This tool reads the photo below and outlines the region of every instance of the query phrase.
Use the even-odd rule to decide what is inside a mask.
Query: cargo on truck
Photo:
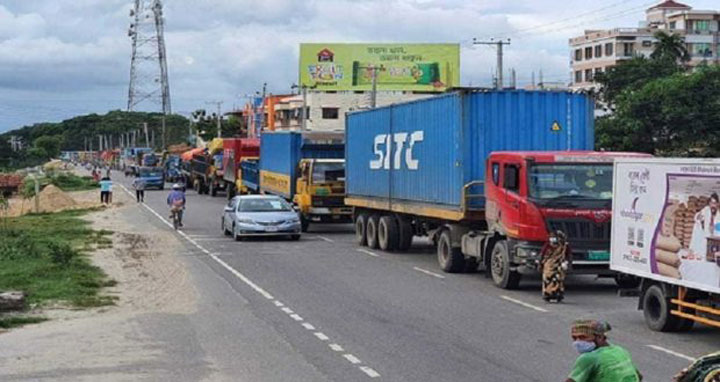
[[[237,193],[247,193],[247,189],[243,188],[241,178],[242,171],[240,165],[243,159],[250,158],[258,159],[260,148],[260,141],[256,138],[225,138],[223,141],[223,179],[225,183],[225,187],[228,200],[232,199]]]
[[[189,182],[191,187],[200,194],[208,194],[212,196],[216,196],[217,192],[225,189],[225,183],[223,177],[223,138],[215,138],[203,149],[192,152],[192,158],[189,165]]]
[[[646,323],[651,329],[659,331],[682,331],[691,329],[695,322],[720,328],[720,197],[720,159],[659,158],[650,160],[624,159],[615,162],[612,226],[611,268],[621,273],[642,278],[638,308],[643,310]]]
[[[344,205],[345,183],[345,169],[343,136],[339,134],[328,134],[289,132],[276,132],[272,133],[264,133],[261,138],[259,166],[259,187],[261,193],[278,195],[294,203],[299,209],[303,231],[306,231],[310,223],[349,223],[352,217],[352,209]]]
[[[586,95],[551,91],[491,91],[463,90],[437,97],[347,114],[346,123],[346,205],[353,206],[356,236],[359,244],[390,251],[409,249],[415,236],[429,236],[436,245],[439,265],[446,272],[485,269],[499,288],[516,288],[523,274],[537,272],[541,248],[551,231],[562,230],[568,236],[573,258],[572,272],[616,276],[609,268],[610,216],[612,189],[612,163],[615,158],[642,154],[594,152],[593,100]],[[633,279],[617,278],[618,283],[634,283]]]

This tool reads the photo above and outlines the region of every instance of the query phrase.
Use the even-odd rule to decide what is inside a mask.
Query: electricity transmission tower
[[[163,4],[161,0],[134,0],[134,8],[130,11],[130,15],[133,19],[129,29],[128,34],[132,41],[132,51],[130,77],[128,97],[128,111],[133,111],[142,103],[152,103],[156,105],[162,105],[162,114],[170,114],[171,110],[164,32]]]

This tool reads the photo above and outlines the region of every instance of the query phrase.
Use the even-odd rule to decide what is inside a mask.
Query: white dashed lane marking
[[[361,360],[351,354],[344,354],[343,357],[353,364],[360,364],[361,362]]]
[[[326,341],[329,340],[329,337],[323,333],[321,332],[316,332],[314,333],[313,333],[316,337],[322,341]]]
[[[511,297],[505,295],[501,295],[500,297],[505,300],[534,310],[536,311],[543,312],[548,312],[548,310],[536,306]]]
[[[697,359],[694,358],[681,353],[670,350],[660,346],[654,345],[645,345],[648,347],[661,352],[672,355],[679,358],[684,359],[691,362],[693,362]]]
[[[334,243],[334,240],[331,239],[324,236],[316,235],[318,236],[314,236],[314,237],[330,243]]]
[[[443,279],[445,278],[445,276],[428,270],[421,268],[417,267],[413,267],[413,269],[419,272],[432,276],[436,278]]]
[[[371,256],[376,257],[380,257],[379,255],[373,252],[363,249],[357,249],[357,251],[368,255]]]

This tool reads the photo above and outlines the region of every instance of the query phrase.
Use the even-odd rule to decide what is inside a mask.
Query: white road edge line
[[[684,354],[673,351],[656,345],[645,345],[648,347],[658,351],[663,352],[670,355],[693,362],[696,360],[695,358],[688,356]]]
[[[314,333],[313,333],[317,338],[323,341],[325,341],[329,340],[329,337],[323,333],[321,332],[316,332]]]
[[[513,298],[505,295],[503,295],[499,296],[503,299],[514,303],[537,311],[542,312],[547,312],[549,311],[545,309]]]
[[[371,378],[375,378],[380,377],[380,374],[378,372],[371,368],[367,366],[360,366],[359,369],[369,376]]]
[[[353,355],[348,353],[349,354],[344,354],[343,357],[353,364],[358,364],[362,363],[362,361]]]
[[[363,249],[356,249],[356,251],[369,255],[375,257],[380,257],[379,255],[373,252]]]
[[[334,243],[334,240],[331,239],[324,236],[318,235],[316,236],[315,237],[330,243]]]
[[[275,299],[271,294],[257,285],[244,275],[230,266],[216,255],[201,246],[194,240],[182,231],[176,232],[199,249],[254,290],[269,300],[273,300],[274,304],[279,307],[283,307],[282,310],[288,313],[294,313],[288,308],[283,306],[283,304]],[[158,218],[165,224],[172,228],[172,224],[147,205],[143,203],[141,205]],[[374,370],[366,366],[358,368],[371,378],[375,378],[381,375]],[[343,357],[353,364],[357,364],[361,363],[360,359],[351,354],[344,354]],[[314,332],[313,334],[322,341],[328,341],[329,337],[321,332]],[[339,352],[343,350],[341,346],[337,344],[330,344],[331,349]],[[308,330],[315,330],[314,326],[306,322],[301,325]],[[359,251],[378,258],[380,256],[372,252],[359,249]],[[298,314],[291,314],[291,317],[297,321],[303,320]],[[132,197],[133,195],[124,185],[119,186]],[[329,242],[333,242],[332,240],[318,236],[322,239]],[[443,278],[445,276],[437,275]]]
[[[437,278],[443,279],[446,277],[442,275],[422,268],[417,267],[413,267],[413,269],[420,272]]]

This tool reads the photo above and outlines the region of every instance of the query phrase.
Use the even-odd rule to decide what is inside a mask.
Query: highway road
[[[237,242],[222,234],[219,221],[226,198],[189,193],[184,229],[176,233],[167,225],[166,191],[146,191],[145,206],[137,205],[138,217],[181,237],[188,252],[178,254],[194,265],[190,267],[198,284],[213,285],[212,294],[234,303],[217,306],[217,315],[252,315],[255,319],[244,323],[258,326],[258,331],[272,332],[272,336],[235,336],[232,320],[213,320],[212,335],[224,342],[287,364],[263,363],[252,357],[233,357],[232,348],[216,343],[207,352],[224,353],[226,362],[239,369],[252,370],[253,380],[283,381],[298,380],[362,381],[370,379],[401,381],[564,381],[577,355],[572,347],[568,327],[577,318],[600,318],[611,322],[610,341],[628,348],[647,381],[667,381],[693,358],[719,349],[720,331],[701,326],[686,334],[656,333],[646,328],[636,298],[618,297],[614,281],[586,276],[569,278],[565,303],[548,305],[540,299],[540,279],[525,279],[519,291],[498,290],[484,274],[446,274],[439,271],[433,250],[427,241],[416,240],[410,253],[387,253],[363,249],[355,244],[351,225],[316,225],[298,242],[280,239],[260,239]],[[129,190],[129,179],[115,177],[125,186]],[[209,288],[199,288],[201,297]]]

